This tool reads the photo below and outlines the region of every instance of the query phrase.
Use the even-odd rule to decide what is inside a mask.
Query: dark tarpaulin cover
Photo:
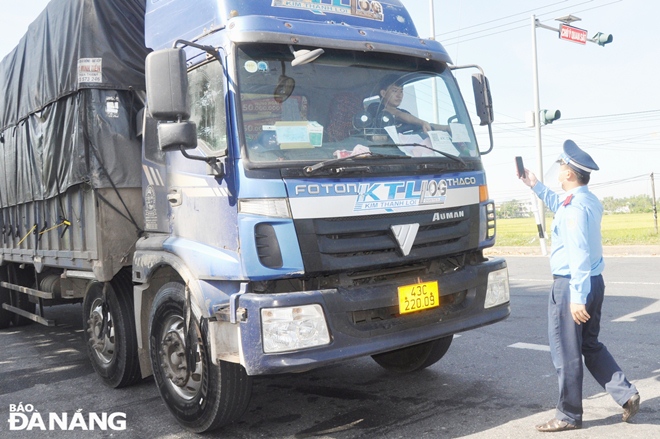
[[[32,24],[18,46],[0,62],[0,170],[0,206],[7,206],[54,197],[73,185],[85,182],[94,187],[140,187],[140,143],[135,136],[135,115],[144,103],[144,60],[148,52],[144,45],[144,22],[145,0],[51,0],[47,7]]]

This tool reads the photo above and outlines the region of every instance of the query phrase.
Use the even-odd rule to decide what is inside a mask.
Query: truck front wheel
[[[213,364],[208,346],[207,328],[204,319],[200,322],[193,316],[190,323],[186,325],[185,312],[185,286],[176,282],[171,282],[162,287],[155,298],[150,317],[150,353],[154,377],[161,396],[170,411],[182,426],[196,433],[201,433],[215,429],[237,420],[245,411],[249,402],[251,390],[251,379],[241,365],[222,361],[217,365]]]
[[[92,285],[85,296],[83,303],[83,323],[84,333],[88,348],[88,354],[94,368],[105,384],[113,388],[125,387],[135,383],[141,379],[137,350],[137,339],[135,329],[133,307],[132,284],[129,272],[122,271],[118,273],[110,284],[96,283]]]
[[[445,355],[449,348],[453,339],[453,334],[442,338],[400,349],[371,356],[380,366],[389,371],[404,373],[412,372],[424,369],[434,364],[438,361]]]

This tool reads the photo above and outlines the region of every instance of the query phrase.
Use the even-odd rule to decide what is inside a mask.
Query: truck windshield
[[[379,53],[328,50],[312,63],[292,66],[292,47],[281,45],[248,44],[239,47],[237,60],[240,112],[247,157],[250,162],[284,167],[294,162],[312,162],[355,155],[369,156],[369,152],[386,161],[390,156],[443,161],[451,160],[450,155],[469,159],[478,157],[478,148],[469,117],[455,81],[445,64],[418,58]]]

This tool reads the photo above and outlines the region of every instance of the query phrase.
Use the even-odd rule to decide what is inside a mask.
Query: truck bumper
[[[484,307],[490,272],[507,269],[504,259],[493,259],[476,265],[468,265],[455,272],[424,280],[428,281],[437,280],[440,292],[440,307],[403,315],[398,314],[397,286],[420,281],[414,279],[348,288],[318,290],[280,294],[242,294],[238,306],[246,311],[247,318],[240,325],[241,362],[249,375],[255,375],[302,372],[343,360],[381,353],[417,344],[500,321],[510,316],[509,301],[489,308]],[[330,343],[321,346],[279,353],[264,353],[262,334],[261,309],[266,308],[295,307],[314,304],[322,307],[330,335]]]

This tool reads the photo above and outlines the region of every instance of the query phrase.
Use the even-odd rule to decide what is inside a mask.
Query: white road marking
[[[644,308],[640,310],[626,315],[613,320],[613,322],[635,322],[637,317],[641,317],[642,316],[656,313],[660,313],[660,300],[659,300]]]
[[[611,281],[605,280],[606,287],[608,284],[627,285],[641,285],[660,286],[660,282],[633,282]],[[509,281],[524,282],[548,283],[552,283],[552,279],[532,279],[511,277],[510,276]]]
[[[507,346],[511,348],[526,349],[550,352],[550,347],[546,345],[533,344],[527,343],[517,343]]]

